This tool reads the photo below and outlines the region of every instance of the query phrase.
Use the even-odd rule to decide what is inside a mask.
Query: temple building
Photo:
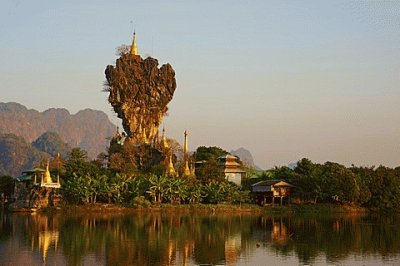
[[[244,176],[246,172],[245,171],[241,169],[241,165],[237,162],[237,157],[229,154],[228,154],[218,158],[218,164],[223,167],[223,170],[225,175],[225,179],[238,185],[241,186],[241,181]]]

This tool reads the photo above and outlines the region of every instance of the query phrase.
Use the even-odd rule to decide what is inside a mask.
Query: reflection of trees
[[[258,236],[258,240],[270,249],[277,251],[284,255],[294,251],[302,263],[312,263],[315,258],[324,253],[328,261],[335,262],[341,261],[352,254],[359,254],[361,250],[365,254],[380,254],[384,256],[396,255],[400,249],[400,228],[395,226],[397,218],[390,217],[382,218],[373,216],[351,215],[335,215],[337,216],[313,217],[302,217],[294,216],[282,217],[278,219],[273,217],[264,217],[260,219],[259,224],[262,234]],[[268,237],[271,232],[271,238]]]
[[[45,262],[46,257],[49,264],[55,261],[55,257],[59,258],[57,264],[80,265],[93,263],[105,265],[165,265],[218,264],[234,265],[241,254],[251,255],[257,245],[277,253],[290,256],[294,252],[301,263],[312,263],[315,258],[324,254],[329,262],[339,262],[352,254],[379,254],[385,257],[397,255],[400,249],[400,229],[397,225],[399,218],[393,217],[340,215],[319,217],[235,215],[208,215],[177,213],[140,213],[127,215],[107,214],[83,214],[74,216],[59,214],[14,215],[14,214],[3,215],[0,225],[0,247],[4,250],[15,250],[15,244],[10,244],[12,239],[18,239],[18,243],[25,245],[27,250],[34,250],[36,257],[32,254],[31,259],[37,262],[38,258]]]
[[[217,264],[225,261],[229,264],[234,262],[241,252],[241,241],[250,237],[250,228],[255,217],[248,216],[247,218],[232,215],[218,216],[161,214],[142,214],[138,216],[126,216],[115,218],[96,218],[90,217],[70,218],[65,221],[61,235],[62,246],[69,265],[79,265],[86,254],[94,254],[99,257],[104,256],[104,262],[108,265],[161,265],[190,264],[191,258],[197,263],[206,263]],[[248,231],[248,235],[242,235]]]
[[[86,255],[92,254],[107,265],[162,265],[189,264],[192,258],[198,263],[208,263],[217,264],[226,260],[232,262],[239,256],[243,232],[250,232],[251,218],[245,219],[239,216],[212,216],[177,214],[152,214],[128,215],[120,217],[98,217],[88,216],[69,218],[64,221],[60,235],[60,242],[68,265],[80,265]]]

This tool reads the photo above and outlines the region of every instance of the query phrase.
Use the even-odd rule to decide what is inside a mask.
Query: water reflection
[[[139,213],[126,215],[106,214],[94,214],[68,215],[60,213],[56,214],[38,214],[28,215],[0,213],[1,218],[0,229],[0,264],[25,265],[194,265],[202,264],[221,265],[247,265],[254,264],[263,265],[268,261],[280,264],[347,264],[348,260],[355,258],[364,264],[373,261],[389,262],[393,264],[399,259],[400,245],[399,217],[360,216],[340,215],[342,216],[308,217],[289,216],[281,217],[244,214],[230,215],[216,215],[152,213]]]

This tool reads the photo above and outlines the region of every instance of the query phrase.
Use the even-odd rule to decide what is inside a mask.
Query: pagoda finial
[[[134,30],[132,45],[131,44],[130,54],[134,55],[138,55],[138,51],[136,43],[136,33]]]
[[[49,169],[49,161],[47,161],[45,174],[44,175],[44,182],[42,183],[52,183],[52,181]]]
[[[186,129],[184,132],[184,156],[187,157],[188,153],[188,134]]]
[[[169,148],[168,143],[166,139],[165,130],[164,126],[163,128],[162,133],[161,143],[161,147],[166,150]]]
[[[189,163],[188,146],[188,134],[186,129],[184,132],[184,164],[185,162],[184,169],[184,175],[187,176],[191,175],[190,169],[189,167]]]
[[[166,175],[169,176],[176,176],[176,172],[173,164],[172,157],[172,152],[170,152],[169,156],[169,160],[168,165],[166,171]]]

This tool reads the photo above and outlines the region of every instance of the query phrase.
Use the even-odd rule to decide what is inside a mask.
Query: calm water
[[[125,215],[100,214],[96,215],[66,215],[61,213],[52,215],[36,214],[10,214],[0,213],[0,265],[198,265],[202,264],[215,265],[400,265],[400,219],[395,217],[363,216],[345,215],[317,217],[301,217],[297,216],[275,217],[245,214],[237,215],[220,215],[140,213]]]

